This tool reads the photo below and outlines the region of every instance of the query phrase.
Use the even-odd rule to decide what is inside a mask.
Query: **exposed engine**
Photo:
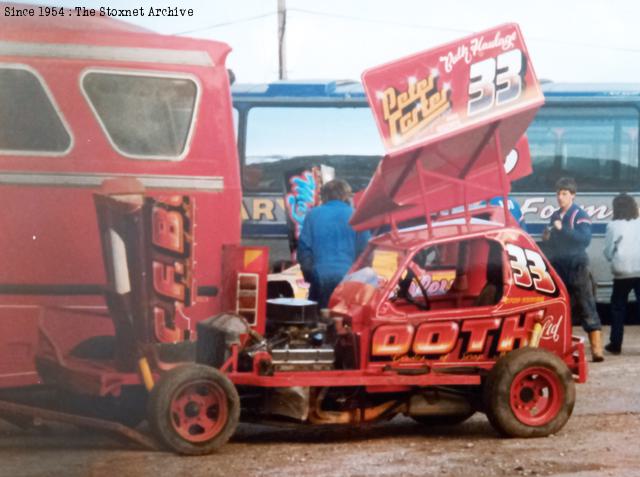
[[[240,343],[240,336],[247,333],[253,337],[253,341],[243,348],[241,355],[242,369],[251,369],[256,355],[261,354],[264,359],[260,361],[260,373],[266,375],[278,371],[325,370],[334,369],[335,355],[332,334],[325,323],[320,322],[316,302],[292,298],[275,298],[267,301],[267,324],[265,336],[260,336],[253,332],[245,321],[237,315],[223,314],[198,323],[197,361],[220,368],[230,356],[231,345]]]
[[[261,336],[254,332],[241,316],[229,314],[221,314],[198,323],[197,362],[220,368],[229,358],[232,345],[241,343],[241,335],[248,335],[252,338],[242,347],[238,362],[240,371],[248,371],[255,367],[260,375],[269,375],[281,371],[311,371],[330,370],[335,368],[334,334],[332,329],[319,318],[316,302],[291,298],[276,298],[267,301],[267,319],[265,336]],[[258,401],[250,405],[245,398],[245,412],[259,416],[268,416],[292,419],[299,422],[304,422],[309,418],[310,406],[310,387],[289,387],[287,388],[269,388],[259,394]]]
[[[311,370],[322,370],[333,369],[335,357],[333,345],[329,336],[326,324],[320,322],[316,303],[308,300],[289,298],[275,298],[267,301],[267,317],[266,348],[271,353],[273,370],[278,371]]]

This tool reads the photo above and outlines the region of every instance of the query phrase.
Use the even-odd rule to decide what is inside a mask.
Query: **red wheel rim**
[[[202,380],[184,385],[176,391],[171,402],[170,411],[171,422],[176,432],[184,439],[190,442],[204,442],[213,438],[221,432],[228,420],[228,407],[226,395],[223,389],[214,382]]]
[[[532,426],[542,426],[552,421],[561,409],[564,398],[564,391],[559,377],[551,370],[539,367],[525,369],[516,375],[511,385],[510,400],[511,409],[518,420],[524,424]]]

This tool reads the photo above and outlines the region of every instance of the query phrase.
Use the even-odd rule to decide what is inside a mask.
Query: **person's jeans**
[[[318,302],[318,309],[327,308],[329,300],[333,291],[341,281],[343,277],[342,275],[320,276],[319,278],[316,274],[310,284],[309,299]]]
[[[588,333],[601,329],[601,322],[597,312],[592,280],[589,271],[588,262],[576,261],[572,265],[572,269],[568,271],[565,283],[570,296],[572,317],[581,324],[584,330]]]
[[[611,299],[611,319],[610,342],[613,349],[618,350],[622,347],[624,328],[624,323],[626,315],[628,298],[630,292],[633,288],[640,311],[640,277],[635,278],[619,279],[614,279],[613,284],[613,289]]]

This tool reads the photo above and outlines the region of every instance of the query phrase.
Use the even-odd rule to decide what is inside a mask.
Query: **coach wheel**
[[[188,365],[176,368],[164,374],[152,390],[149,401],[148,419],[152,431],[159,441],[169,449],[181,454],[198,455],[211,453],[227,442],[237,427],[240,413],[240,401],[236,389],[229,379],[217,369],[202,365]]]
[[[542,437],[559,431],[565,424],[571,415],[575,401],[575,387],[571,372],[561,359],[549,351],[537,348],[522,348],[509,353],[498,361],[487,377],[484,390],[485,409],[490,422],[501,434],[513,437]]]
[[[475,411],[471,410],[467,412],[444,415],[410,416],[418,423],[428,426],[443,426],[460,424],[467,420],[475,414]]]

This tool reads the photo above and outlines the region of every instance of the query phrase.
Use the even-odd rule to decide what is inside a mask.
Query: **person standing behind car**
[[[310,283],[309,299],[317,302],[320,309],[327,307],[330,296],[347,272],[357,257],[364,249],[370,237],[370,232],[356,232],[351,228],[349,221],[353,213],[350,201],[352,193],[348,183],[338,178],[325,184],[321,190],[322,205],[311,210],[305,217],[298,243],[297,255],[305,280]]]
[[[574,203],[577,187],[575,180],[571,178],[560,178],[556,183],[556,196],[560,208],[553,213],[550,219],[550,225],[543,235],[543,240],[548,242],[545,249],[553,266],[561,277],[566,287],[570,297],[572,317],[580,321],[584,329],[588,334],[591,347],[592,361],[599,362],[604,360],[601,336],[601,323],[597,312],[589,268],[589,261],[586,250],[591,240],[591,221],[588,215],[584,210]]]
[[[525,232],[528,231],[526,223],[519,204],[516,199],[512,197],[508,197],[508,209],[515,220],[518,224]],[[502,196],[496,196],[489,200],[489,204],[494,206],[503,207],[504,200]]]
[[[637,300],[640,305],[640,252],[638,248],[640,241],[640,223],[638,206],[634,198],[626,194],[620,194],[613,199],[613,218],[607,227],[604,252],[606,259],[611,262],[611,267],[614,278],[611,300],[611,326],[609,342],[604,348],[612,354],[620,354],[623,340],[624,324],[629,293],[633,289]]]

